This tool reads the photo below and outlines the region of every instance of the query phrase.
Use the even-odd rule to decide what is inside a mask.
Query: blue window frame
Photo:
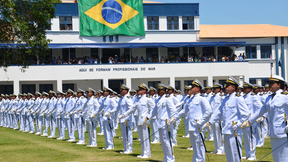
[[[272,52],[271,47],[271,45],[261,45],[261,58],[270,58]]]
[[[69,89],[70,89],[74,91],[74,84],[72,83],[70,84],[62,84],[63,93],[64,92],[65,92]]]
[[[179,48],[168,48],[168,57],[170,58],[167,58],[171,60],[176,59],[179,55]]]
[[[191,85],[193,84],[191,83],[195,80],[184,80],[184,85],[188,85],[186,86]]]
[[[158,54],[158,48],[146,48],[146,58],[149,63],[154,62],[153,59],[156,60],[157,60],[156,62],[158,62]]]
[[[258,78],[260,79],[261,79],[262,86],[266,85],[268,80],[270,79],[268,78]],[[257,78],[253,78],[251,79],[250,77],[249,82],[252,84],[257,84],[257,79],[256,81]]]
[[[0,93],[3,94],[12,94],[13,92],[13,85],[0,85]]]
[[[193,30],[194,28],[194,17],[193,16],[190,16],[186,17],[182,17],[182,24],[183,30]]]
[[[152,87],[151,86],[155,88],[157,88],[159,83],[161,83],[161,81],[148,81],[148,87]]]
[[[172,16],[174,17],[169,16],[168,18],[167,16],[167,29],[170,30],[178,30],[179,28],[179,18],[176,16]]]
[[[179,90],[181,89],[181,85],[180,81],[175,81],[175,87],[178,91]]]
[[[53,90],[53,84],[39,84],[39,88],[40,92],[44,92],[42,91],[49,92],[51,90]]]
[[[66,16],[68,17],[61,16],[59,17],[60,25],[60,30],[73,30],[72,25],[72,16]]]
[[[35,84],[23,84],[22,87],[22,93],[29,93],[27,92],[34,94],[35,92]]]
[[[147,29],[150,30],[159,30],[159,17],[155,16],[148,16],[147,19]]]
[[[249,58],[257,58],[256,46],[246,46],[246,57]]]

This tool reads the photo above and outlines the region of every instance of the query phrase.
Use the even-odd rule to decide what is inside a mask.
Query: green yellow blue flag
[[[145,31],[143,13],[143,0],[78,0],[79,7],[80,25],[80,36],[102,36],[117,35],[140,36],[145,36]]]

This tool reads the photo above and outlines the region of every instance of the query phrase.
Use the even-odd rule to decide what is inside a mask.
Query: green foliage
[[[25,68],[31,64],[31,60],[43,59],[49,52],[48,44],[51,40],[46,39],[46,34],[45,30],[49,25],[49,20],[55,17],[55,9],[54,5],[61,2],[61,0],[0,0],[0,43],[9,44],[14,44],[12,45],[6,45],[0,49],[0,67],[7,67],[12,64],[14,64]]]
[[[151,144],[152,150],[152,157],[148,159],[140,159],[136,156],[141,154],[141,142],[133,139],[133,153],[128,155],[118,153],[123,150],[123,140],[118,136],[121,136],[120,125],[118,130],[116,129],[116,136],[114,139],[115,150],[102,150],[102,148],[106,146],[104,136],[97,135],[97,141],[98,147],[92,148],[87,147],[84,145],[77,145],[76,142],[71,143],[64,140],[60,141],[55,139],[50,139],[46,137],[37,136],[33,134],[25,133],[12,129],[0,127],[0,161],[27,161],[32,162],[37,161],[46,162],[81,161],[115,161],[119,162],[150,161],[162,161],[164,156],[161,145],[159,144]],[[179,126],[177,138],[178,146],[174,147],[176,161],[183,162],[192,161],[193,151],[185,149],[191,146],[189,138],[182,138],[185,132],[183,127],[184,125],[182,120]],[[271,151],[270,138],[266,138],[264,147],[258,148],[256,150],[256,156],[258,160]],[[206,156],[206,161],[208,162],[207,155],[211,162],[223,162],[227,161],[225,155],[218,155],[207,153]],[[207,141],[205,142],[208,152],[214,151],[214,141]],[[272,154],[270,154],[261,161],[273,161]],[[86,144],[90,141],[86,132],[85,136]],[[138,138],[138,132],[133,132],[134,139]],[[245,150],[243,145],[242,151],[245,156]],[[75,133],[76,141],[78,138],[76,130]],[[58,130],[56,130],[56,136],[58,139]],[[67,131],[66,132],[66,139],[68,138]],[[97,133],[99,133],[99,128],[97,128]]]

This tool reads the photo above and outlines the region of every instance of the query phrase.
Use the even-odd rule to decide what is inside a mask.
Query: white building
[[[288,27],[275,26],[271,25],[200,25],[199,16],[199,4],[194,3],[184,4],[172,4],[154,3],[144,3],[144,19],[146,36],[142,37],[121,36],[91,37],[79,37],[79,16],[77,3],[66,3],[58,4],[56,8],[56,18],[51,20],[51,26],[47,32],[47,38],[53,40],[49,46],[52,50],[51,57],[58,57],[69,60],[75,57],[96,57],[103,58],[103,64],[41,65],[32,65],[25,72],[21,72],[17,66],[10,66],[7,72],[0,70],[0,93],[21,93],[39,91],[59,90],[65,92],[68,88],[75,89],[79,88],[84,89],[90,87],[96,90],[100,89],[104,86],[108,86],[117,91],[122,83],[134,89],[143,82],[151,86],[156,86],[160,82],[167,85],[171,85],[181,90],[192,81],[197,78],[205,85],[212,85],[214,81],[222,83],[230,76],[237,78],[240,82],[247,81],[264,85],[271,74],[270,69],[270,55],[272,55],[274,66],[272,73],[282,75],[287,81],[287,47]],[[238,62],[208,62],[152,63],[106,64],[108,57],[118,55],[116,56],[126,58],[130,61],[132,57],[141,56],[145,59],[149,57],[156,58],[161,61],[162,56],[168,58],[191,54],[192,55],[199,54],[199,57],[206,55],[213,55],[217,58],[218,54],[229,55],[234,52],[237,56],[241,53],[245,53],[248,58],[246,61]],[[282,67],[277,66],[280,59],[282,62]]]

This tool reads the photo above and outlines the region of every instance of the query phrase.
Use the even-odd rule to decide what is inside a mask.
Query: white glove
[[[124,114],[123,114],[119,116],[119,120],[120,119],[124,118]]]
[[[288,133],[288,125],[286,125],[285,128],[286,133]]]
[[[259,117],[256,121],[258,123],[262,122],[265,118],[262,116],[263,117]]]
[[[242,129],[246,127],[250,127],[252,124],[247,120],[248,121],[244,121],[241,125],[241,127]]]
[[[105,116],[109,116],[110,114],[110,112],[109,112],[105,114],[103,115]]]
[[[204,130],[212,124],[209,122],[208,122],[204,124],[202,128],[202,130]]]
[[[238,130],[239,126],[238,124],[234,124],[236,125],[232,126],[232,129],[234,132]]]
[[[149,119],[147,118],[146,117],[144,123],[142,123],[142,126],[145,125],[149,124]]]
[[[199,128],[200,128],[202,124],[201,123],[199,120],[196,122],[196,127]]]

